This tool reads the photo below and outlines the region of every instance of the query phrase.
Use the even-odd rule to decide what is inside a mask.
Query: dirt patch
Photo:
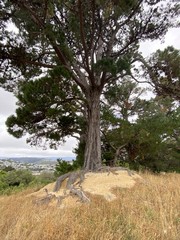
[[[105,172],[95,173],[90,172],[85,174],[85,179],[81,184],[81,188],[83,192],[88,194],[88,193],[96,195],[100,195],[104,197],[107,201],[111,201],[115,199],[116,195],[112,193],[112,189],[117,188],[130,188],[134,186],[137,181],[142,179],[138,174],[134,172],[130,175],[129,172],[125,170],[120,170],[122,171],[117,171],[114,173],[110,172],[110,173]],[[79,203],[78,198],[68,195],[70,191],[65,188],[67,179],[66,181],[65,179],[59,191],[55,192],[53,192],[54,187],[55,183],[48,184],[48,185],[41,189],[37,192],[31,194],[28,196],[32,196],[34,198],[43,202],[43,200],[46,196],[46,194],[52,195],[53,197],[51,201],[46,201],[52,205],[57,204],[57,199],[61,199],[61,202],[60,207],[63,207],[62,208],[67,205],[70,206]]]
[[[134,186],[137,180],[142,178],[137,174],[134,173],[134,174],[130,176],[127,171],[117,171],[116,174],[109,173],[111,174],[103,173],[88,173],[85,175],[86,177],[85,181],[82,184],[83,189],[87,192],[92,193],[90,194],[100,195],[104,196],[106,200],[110,201],[116,198],[116,196],[111,192],[113,188],[130,188]]]

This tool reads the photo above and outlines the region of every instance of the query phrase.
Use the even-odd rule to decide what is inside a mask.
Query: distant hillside
[[[7,159],[20,162],[23,163],[33,163],[37,164],[38,162],[38,164],[43,163],[52,163],[57,161],[57,159],[60,159],[60,157],[14,157],[6,158],[2,157],[1,159]],[[76,158],[70,157],[61,157],[61,159],[65,160],[66,161],[71,161]]]

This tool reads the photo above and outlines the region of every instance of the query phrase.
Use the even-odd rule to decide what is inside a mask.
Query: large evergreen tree
[[[70,87],[75,86],[81,97],[85,98],[87,122],[87,135],[84,162],[84,169],[91,170],[101,167],[100,117],[100,97],[105,86],[130,73],[130,67],[132,63],[136,61],[139,42],[148,39],[157,39],[163,36],[167,32],[168,28],[175,25],[176,19],[179,9],[177,4],[170,4],[169,2],[160,0],[124,0],[118,1],[108,0],[52,0],[35,0],[31,1],[21,0],[5,0],[0,2],[1,12],[0,24],[1,28],[0,50],[1,68],[1,82],[3,87],[10,91],[17,91],[17,86],[23,82],[32,81],[36,81],[39,74],[44,74],[53,84],[53,77],[50,71],[56,71],[57,89],[64,81],[68,81]],[[12,23],[18,28],[17,32],[11,32],[7,30],[7,24]],[[32,115],[30,121],[37,116]],[[55,130],[51,136],[56,135]],[[49,128],[45,124],[44,128]],[[12,129],[17,132],[18,129]]]
[[[153,54],[152,55],[144,65],[147,78],[150,78],[150,81],[153,83],[155,91],[159,96],[169,96],[174,99],[180,101],[180,50],[174,48],[174,47],[170,46],[163,50],[158,50]]]
[[[180,107],[178,106],[176,101],[169,97],[166,98],[157,96],[149,100],[143,99],[141,95],[142,91],[136,84],[131,81],[127,81],[122,84],[110,87],[106,93],[106,105],[105,103],[102,113],[103,125],[103,156],[106,163],[113,166],[120,164],[128,164],[132,167],[144,166],[145,167],[157,171],[163,170],[164,171],[180,170],[180,164],[179,160],[180,156],[179,146],[180,138]],[[120,91],[122,94],[119,95]]]
[[[63,81],[59,81],[59,77],[57,77],[57,72],[53,71],[49,72],[49,76],[43,77],[35,81],[24,82],[19,85],[17,97],[18,101],[18,107],[16,110],[16,115],[12,115],[7,119],[6,124],[8,127],[8,132],[18,139],[27,133],[30,133],[27,142],[32,145],[39,146],[46,148],[47,144],[51,148],[57,148],[60,143],[65,141],[65,137],[74,136],[78,138],[82,135],[83,127],[85,125],[83,115],[84,103],[84,99],[80,91],[76,85],[64,78]]]

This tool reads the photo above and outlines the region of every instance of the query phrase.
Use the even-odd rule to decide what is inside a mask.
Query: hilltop
[[[38,193],[37,188],[32,188],[23,192],[9,196],[0,196],[0,224],[1,240],[43,240],[106,240],[125,240],[129,239],[154,240],[175,240],[179,239],[180,213],[179,205],[180,189],[180,174],[175,174],[156,175],[147,173],[141,175],[143,181],[138,181],[132,188],[115,188],[112,193],[117,197],[111,201],[107,201],[103,196],[95,194],[91,194],[91,202],[87,204],[83,204],[76,201],[69,208],[63,208],[60,206],[49,204],[35,204],[34,199],[30,194]],[[104,181],[104,186],[108,183]],[[100,182],[103,186],[103,181]]]

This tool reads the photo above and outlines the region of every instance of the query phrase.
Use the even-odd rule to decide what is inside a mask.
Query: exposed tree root
[[[85,177],[85,173],[88,172],[83,170],[81,171],[71,172],[63,175],[59,177],[56,181],[55,187],[54,188],[54,192],[56,192],[61,188],[62,184],[66,178],[67,180],[68,178],[65,188],[65,196],[67,196],[66,191],[67,190],[69,190],[69,194],[67,195],[76,195],[82,203],[83,202],[90,202],[90,200],[85,194],[82,188],[81,183],[84,181]]]
[[[86,195],[83,190],[81,184],[84,180],[86,171],[81,170],[83,171],[71,172],[67,173],[57,178],[56,183],[53,192],[55,193],[48,193],[48,190],[46,189],[45,188],[46,196],[39,199],[37,199],[35,203],[39,205],[40,204],[49,204],[51,200],[56,199],[57,201],[57,205],[59,206],[62,202],[63,199],[70,195],[75,196],[77,196],[79,201],[86,203],[90,202],[90,200]],[[66,185],[64,191],[64,195],[62,196],[56,196],[55,192],[59,191],[62,185],[62,183],[67,179]]]
[[[57,178],[54,189],[53,190],[54,193],[48,193],[48,192],[47,188],[46,190],[45,188],[46,196],[41,198],[37,200],[36,201],[37,204],[50,204],[48,203],[52,200],[56,198],[57,202],[58,207],[62,202],[63,199],[70,195],[73,196],[77,196],[79,201],[83,202],[84,203],[89,203],[90,199],[88,198],[83,190],[81,185],[82,183],[85,179],[85,174],[89,172],[88,171],[82,170],[81,171],[71,172],[65,174]],[[135,174],[127,168],[121,167],[113,167],[103,166],[92,172],[96,173],[103,172],[108,172],[108,176],[111,172],[113,174],[118,175],[117,171],[127,171],[128,175],[131,176]],[[66,180],[66,184],[64,190],[64,195],[62,196],[56,196],[55,192],[59,191],[61,187],[65,180]]]
[[[64,180],[68,178],[67,184],[66,185],[66,189],[69,190],[72,188],[73,184],[81,186],[81,183],[84,181],[85,177],[85,173],[87,173],[87,171],[81,170],[82,171],[70,172],[65,174],[57,178],[56,183],[53,191],[55,192],[59,190],[60,189],[62,184]]]
[[[103,166],[99,168],[94,172],[108,172],[108,176],[110,173],[117,175],[118,173],[115,171],[127,171],[127,172],[129,176],[133,176],[134,175],[133,171],[130,170],[130,169],[123,167],[113,167],[107,166]]]
[[[46,189],[43,190],[46,192],[46,196],[40,198],[35,201],[35,204],[39,205],[44,204],[48,205],[50,201],[56,198],[56,195],[51,193],[48,193],[48,190]]]

